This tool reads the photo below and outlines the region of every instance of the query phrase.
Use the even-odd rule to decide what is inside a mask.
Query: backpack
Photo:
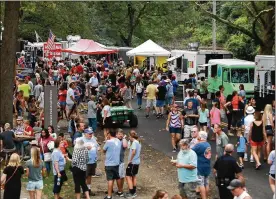
[[[137,83],[136,86],[136,92],[138,93],[142,93],[143,91],[143,87],[142,83]]]

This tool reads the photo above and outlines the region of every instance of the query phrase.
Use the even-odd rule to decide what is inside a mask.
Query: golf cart
[[[129,108],[125,106],[114,106],[116,107],[111,107],[111,111],[112,123],[115,124],[119,124],[121,125],[125,123],[126,122],[128,122],[131,128],[134,128],[138,126],[138,120],[137,115],[134,114],[134,110]]]

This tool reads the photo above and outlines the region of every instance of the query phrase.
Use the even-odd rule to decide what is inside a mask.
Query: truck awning
[[[168,62],[172,61],[182,56],[182,55],[178,56],[174,56],[167,59],[166,58],[167,62]]]

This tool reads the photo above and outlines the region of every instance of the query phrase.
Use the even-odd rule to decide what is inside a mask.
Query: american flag
[[[49,37],[47,43],[48,50],[49,52],[53,50],[55,50],[55,45],[54,41],[56,37],[52,32],[50,29],[50,32]]]

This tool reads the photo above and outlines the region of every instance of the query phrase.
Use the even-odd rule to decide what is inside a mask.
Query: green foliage
[[[194,2],[160,2],[130,1],[116,2],[101,1],[99,2],[22,2],[23,16],[20,23],[20,35],[22,38],[34,41],[35,37],[34,31],[36,30],[43,39],[47,40],[50,28],[57,37],[65,39],[67,35],[72,34],[72,35],[79,34],[84,38],[93,39],[106,45],[129,46],[136,46],[150,39],[166,47],[177,49],[181,49],[185,48],[189,42],[199,41],[202,47],[210,47],[212,44],[212,18],[206,15],[196,6]],[[253,4],[250,2],[231,2],[217,1],[217,16],[229,21],[235,25],[240,26],[249,31],[252,31],[252,22],[259,11],[270,8],[270,4],[266,2],[256,2]],[[232,51],[236,57],[246,59],[251,59],[259,48],[258,42],[233,27],[217,22],[217,46]],[[256,31],[260,38],[268,38],[265,34],[260,20],[257,21]],[[212,2],[201,2],[201,6],[206,10],[212,12]],[[275,38],[269,38],[274,43]]]

